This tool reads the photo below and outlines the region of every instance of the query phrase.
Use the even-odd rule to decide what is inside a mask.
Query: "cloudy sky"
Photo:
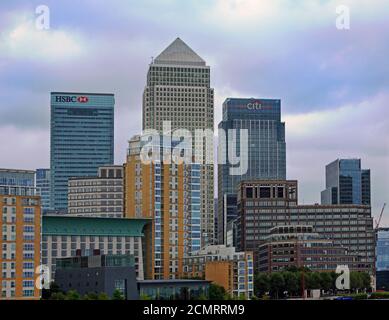
[[[287,132],[287,177],[299,180],[300,204],[320,202],[320,192],[324,187],[324,166],[336,158],[362,157],[363,166],[372,170],[373,214],[377,216],[384,202],[389,202],[389,20],[389,0],[209,0],[144,0],[140,1],[116,0],[109,1],[95,0],[41,0],[37,1],[1,0],[0,5],[0,136],[1,142],[0,167],[32,169],[49,166],[49,91],[113,92],[116,98],[115,137],[115,163],[124,163],[128,137],[141,131],[141,104],[148,63],[178,36],[194,49],[211,67],[212,85],[215,89],[215,126],[221,120],[221,104],[226,97],[280,98]],[[36,7],[43,4],[50,8],[50,29],[41,31],[35,27]],[[336,7],[346,5],[350,11],[350,30],[336,29]],[[383,223],[389,226],[389,208]]]

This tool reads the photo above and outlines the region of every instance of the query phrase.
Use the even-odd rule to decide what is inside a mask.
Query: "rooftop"
[[[116,218],[84,217],[70,217],[64,216],[42,216],[42,235],[72,235],[76,236],[78,235],[83,236],[87,235],[98,236],[130,236],[137,237],[144,236],[143,229],[145,225],[151,222],[151,219],[138,219]]]
[[[185,65],[204,66],[206,65],[205,61],[184,42],[180,38],[176,38],[173,42],[154,59],[154,64],[170,64]]]

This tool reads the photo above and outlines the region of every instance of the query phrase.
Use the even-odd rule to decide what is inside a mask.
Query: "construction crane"
[[[376,219],[376,225],[375,230],[378,230],[383,214],[386,204],[385,202],[384,204],[380,214],[378,221]]]

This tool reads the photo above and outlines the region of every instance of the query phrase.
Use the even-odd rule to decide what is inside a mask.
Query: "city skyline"
[[[335,29],[335,8],[339,1],[330,1],[324,4],[296,5],[308,10],[304,16],[316,18],[299,20],[299,16],[290,6],[282,7],[277,1],[272,4],[249,2],[248,10],[219,2],[210,5],[209,12],[215,13],[213,19],[203,5],[192,3],[189,10],[171,1],[172,12],[183,12],[177,21],[168,22],[170,15],[166,14],[155,20],[151,27],[146,25],[155,17],[142,5],[132,11],[131,5],[109,5],[112,10],[100,11],[102,7],[93,7],[87,4],[78,5],[78,14],[73,13],[72,6],[57,4],[52,0],[46,3],[51,10],[51,29],[47,31],[34,30],[34,2],[20,1],[16,4],[1,4],[0,23],[2,30],[0,61],[0,86],[5,89],[0,110],[0,133],[2,137],[12,137],[4,141],[5,148],[10,151],[3,155],[0,167],[31,169],[49,167],[49,91],[113,92],[117,98],[115,138],[115,156],[117,165],[124,162],[128,139],[141,130],[142,96],[146,71],[152,55],[158,53],[176,38],[180,37],[208,62],[212,70],[211,86],[215,89],[215,126],[221,119],[222,102],[228,97],[247,97],[280,98],[283,102],[283,118],[286,124],[288,178],[300,180],[300,198],[303,203],[320,203],[320,193],[325,184],[325,165],[337,158],[361,158],[366,168],[371,168],[373,216],[377,217],[384,202],[388,202],[386,191],[389,179],[388,133],[389,124],[386,115],[385,103],[389,94],[388,64],[383,53],[388,51],[388,44],[381,40],[387,38],[388,23],[384,18],[389,8],[383,1],[376,1],[379,6],[369,7],[370,1],[362,1],[356,5],[344,0],[352,12],[352,30],[342,31]],[[196,21],[206,23],[203,28],[186,27],[182,24],[191,12]],[[94,15],[105,18],[83,23],[83,14]],[[217,25],[223,21],[219,16],[229,17],[231,21],[228,26]],[[112,50],[102,45],[108,38],[112,44]],[[139,35],[131,30],[131,24],[136,24]],[[389,224],[389,218],[384,215],[382,225]],[[55,47],[59,40],[63,45],[61,50]],[[161,2],[154,4],[157,12]],[[284,20],[277,24],[277,17]],[[158,34],[153,34],[154,29],[158,29]]]

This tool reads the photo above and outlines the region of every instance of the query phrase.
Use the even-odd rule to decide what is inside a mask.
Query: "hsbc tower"
[[[56,211],[66,213],[68,200],[68,179],[71,177],[80,177],[97,176],[98,166],[114,164],[114,94],[92,93],[51,92],[51,112],[50,163],[51,175],[50,198],[51,207]]]

